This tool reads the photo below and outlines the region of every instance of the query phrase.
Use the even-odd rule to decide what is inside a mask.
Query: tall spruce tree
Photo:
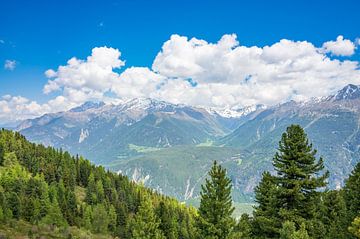
[[[346,180],[344,188],[344,196],[348,211],[347,219],[347,223],[348,227],[352,223],[356,216],[360,215],[360,163],[358,163],[355,167],[354,169],[347,180]]]
[[[153,207],[152,202],[149,196],[145,194],[142,199],[140,204],[139,209],[135,216],[131,220],[129,225],[131,234],[131,238],[136,239],[166,239],[159,227],[160,225],[160,220],[155,213]]]
[[[201,237],[201,238],[222,239],[228,238],[235,224],[232,214],[234,210],[232,203],[231,192],[232,187],[231,180],[226,175],[226,169],[223,168],[215,161],[209,173],[210,178],[207,178],[205,184],[201,186],[201,200],[199,210],[200,221],[199,219],[198,227]]]
[[[330,174],[327,172],[318,177],[317,175],[324,169],[323,160],[321,157],[318,161],[315,156],[316,152],[312,145],[307,138],[307,136],[302,128],[298,125],[290,125],[282,136],[282,138],[279,144],[278,152],[275,154],[273,163],[274,167],[277,172],[277,176],[275,176],[275,182],[278,188],[276,197],[281,206],[280,213],[284,220],[294,221],[299,226],[303,221],[303,219],[312,219],[315,215],[315,211],[317,207],[317,202],[319,198],[319,194],[318,189],[326,186],[326,180]]]
[[[288,221],[295,223],[296,228],[300,228],[301,223],[315,219],[316,213],[318,209],[318,203],[320,200],[320,194],[319,189],[326,186],[326,180],[329,176],[329,172],[319,175],[324,168],[323,159],[316,160],[316,151],[308,139],[303,129],[298,125],[290,125],[282,136],[278,150],[275,155],[273,161],[273,165],[277,173],[274,177],[268,175],[262,179],[268,181],[272,180],[274,184],[274,188],[268,191],[261,182],[256,191],[257,200],[259,204],[255,209],[254,213],[259,235],[264,233],[266,238],[277,238],[281,228],[281,222]]]
[[[322,200],[321,209],[319,212],[319,218],[326,227],[325,230],[325,234],[322,238],[326,239],[330,239],[334,238],[339,239],[346,239],[351,238],[347,229],[346,218],[347,214],[345,201],[342,195],[342,191],[338,191],[332,190],[333,191],[324,192],[322,196]]]
[[[279,211],[279,207],[281,207],[276,199],[276,190],[275,177],[270,174],[269,172],[265,171],[262,176],[262,179],[259,184],[255,189],[255,199],[256,205],[253,213],[254,217],[253,224],[253,234],[265,238],[271,238],[276,237],[279,233],[279,229],[282,223],[278,216]]]

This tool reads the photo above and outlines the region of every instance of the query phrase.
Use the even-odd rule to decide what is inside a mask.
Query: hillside
[[[353,167],[359,160],[360,130],[359,132],[360,116],[360,90],[358,86],[348,85],[344,89],[340,90],[337,94],[319,99],[315,99],[305,102],[290,102],[266,109],[253,119],[243,124],[232,133],[219,140],[217,144],[239,148],[248,152],[254,167],[257,167],[258,160],[264,160],[269,162],[264,169],[270,169],[271,165],[271,160],[277,147],[278,141],[288,125],[295,124],[301,125],[305,130],[311,142],[315,145],[319,155],[323,156],[326,168],[333,172],[330,181],[332,188],[338,188],[342,186],[344,180],[351,171]]]
[[[139,220],[139,210],[146,210],[152,219],[158,233],[165,235],[170,232],[185,238],[193,238],[191,226],[195,211],[182,205],[175,200],[129,181],[127,177],[107,171],[102,167],[97,167],[81,157],[73,157],[68,152],[28,142],[23,136],[18,133],[2,129],[0,133],[0,234],[8,235],[15,231],[17,232],[11,236],[21,236],[25,233],[35,236],[44,236],[48,238],[71,238],[81,235],[92,238],[105,238],[109,237],[131,238]],[[167,228],[170,219],[178,222],[179,226]],[[153,223],[149,218],[148,223]],[[101,237],[96,235],[101,233]]]
[[[134,99],[115,105],[106,105],[102,103],[88,102],[81,106],[66,112],[45,115],[41,117],[24,121],[18,126],[18,130],[30,140],[36,142],[67,150],[75,154],[81,154],[91,159],[94,163],[101,164],[108,163],[117,159],[136,155],[138,153],[130,148],[128,144],[162,148],[180,145],[196,145],[207,140],[213,140],[228,133],[234,119],[230,118],[225,118],[214,112],[211,113],[204,109],[172,104],[151,99]]]

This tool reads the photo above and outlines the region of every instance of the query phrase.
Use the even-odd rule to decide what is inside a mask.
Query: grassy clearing
[[[132,144],[129,144],[128,146],[130,150],[133,150],[139,153],[144,153],[157,151],[161,149],[162,148],[150,147],[144,146],[140,146]]]
[[[0,238],[9,239],[30,239],[35,238],[58,239],[66,239],[70,238],[75,239],[114,239],[110,236],[97,234],[93,234],[88,231],[76,227],[60,228],[52,227],[48,225],[32,225],[27,222],[21,220],[17,221],[15,220],[11,220],[4,224],[0,224]]]
[[[204,142],[200,143],[195,146],[198,147],[208,147],[213,146],[214,143],[215,142],[209,139],[208,139]]]

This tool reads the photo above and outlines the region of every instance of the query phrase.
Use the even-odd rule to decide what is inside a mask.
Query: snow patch
[[[77,142],[82,143],[89,135],[89,131],[87,129],[83,130],[85,129],[81,129],[80,135],[79,137],[79,141]]]
[[[195,187],[190,188],[190,184],[191,186],[190,182],[191,178],[190,176],[187,180],[186,186],[186,190],[184,195],[184,199],[187,200],[193,197],[193,194]]]

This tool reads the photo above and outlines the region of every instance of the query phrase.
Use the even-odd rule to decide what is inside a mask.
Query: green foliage
[[[354,219],[354,218],[360,214],[360,163],[358,163],[354,168],[354,169],[347,180],[346,180],[344,188],[344,197],[347,205],[348,213],[348,223],[351,223]]]
[[[59,206],[56,198],[54,198],[52,202],[51,202],[47,213],[46,216],[41,219],[41,222],[42,224],[51,225],[59,227],[65,227],[68,225],[66,221],[63,217],[61,210]]]
[[[205,185],[202,185],[201,200],[199,210],[199,221],[198,226],[200,233],[203,238],[223,239],[228,238],[233,228],[235,222],[232,216],[234,209],[232,205],[231,190],[232,186],[231,181],[226,175],[226,170],[224,169],[215,161],[209,173],[210,178],[206,179]]]
[[[109,218],[106,210],[104,205],[102,204],[98,204],[94,207],[93,211],[92,228],[95,233],[97,233],[106,234],[108,229],[109,222]]]
[[[342,194],[342,191],[329,191],[323,193],[322,197],[322,201],[321,208],[319,212],[319,218],[324,225],[326,225],[325,232],[322,238],[326,238],[330,239],[333,238],[342,239],[346,239],[350,237],[347,231],[347,223],[346,219],[347,217],[347,213],[345,201]]]
[[[131,219],[129,228],[131,233],[131,238],[136,239],[161,239],[165,238],[165,237],[159,227],[160,225],[160,221],[154,211],[153,206],[149,197],[145,194],[142,199],[139,209],[135,216]]]
[[[245,239],[249,239],[253,238],[252,231],[252,220],[248,214],[243,214],[240,219],[235,228],[234,229],[233,235],[229,238]]]
[[[356,217],[349,228],[349,230],[355,237],[360,238],[360,217]]]
[[[321,175],[324,161],[315,159],[316,152],[308,142],[306,135],[301,127],[292,124],[283,135],[274,158],[275,176],[265,171],[260,183],[255,189],[255,204],[253,218],[244,213],[236,224],[232,216],[234,210],[231,194],[231,181],[226,175],[226,170],[215,162],[209,173],[209,177],[202,186],[200,207],[198,211],[181,204],[177,201],[130,182],[126,177],[106,171],[103,167],[96,167],[81,157],[72,157],[66,152],[30,143],[20,134],[5,130],[0,130],[0,233],[5,229],[7,235],[14,236],[18,231],[31,237],[60,238],[108,238],[108,235],[124,239],[130,238],[183,239],[205,238],[210,239],[250,239],[255,238],[308,239],[343,239],[360,237],[360,164],[357,165],[347,181],[343,190],[337,191],[320,191],[326,185],[327,173]],[[17,228],[21,224],[23,228]]]
[[[310,239],[310,238],[306,230],[305,225],[306,224],[302,223],[299,230],[296,230],[295,224],[294,222],[286,221],[285,224],[284,222],[280,231],[280,239]]]
[[[163,233],[160,228],[166,228],[171,224],[171,235],[189,235],[181,238],[194,238],[193,224],[194,212],[170,198],[161,195],[141,186],[135,184],[123,176],[106,171],[103,167],[97,167],[81,157],[72,157],[69,153],[49,147],[31,143],[18,133],[2,129],[0,135],[1,162],[0,167],[0,226],[4,224],[9,228],[15,223],[22,221],[36,225],[43,228],[51,228],[49,234],[41,234],[48,238],[52,238],[59,231],[74,231],[69,228],[78,228],[83,235],[75,238],[106,238],[106,236],[88,237],[94,233],[99,233],[103,235],[110,235],[124,239],[132,238],[128,228],[135,228],[142,229],[135,222],[147,222],[145,208],[150,208],[152,213],[149,217],[155,219],[156,231],[152,234],[164,239]],[[163,205],[169,213],[160,220],[159,216],[160,212],[155,208],[159,205]],[[68,238],[78,234],[66,233],[53,238]],[[142,204],[140,195],[147,195],[146,207],[138,204]],[[33,236],[40,234],[29,229],[27,234]],[[129,220],[135,213],[137,220]],[[177,222],[183,226],[178,226]]]
[[[327,172],[320,176],[317,175],[324,169],[322,157],[318,161],[315,156],[316,152],[310,144],[304,131],[299,125],[290,125],[282,136],[278,150],[275,155],[273,160],[273,164],[277,173],[274,177],[268,173],[264,173],[262,181],[255,191],[256,195],[256,199],[259,206],[255,208],[254,216],[256,224],[255,229],[258,234],[271,238],[277,238],[281,226],[281,222],[288,221],[295,223],[295,227],[298,228],[307,221],[310,221],[316,218],[319,208],[318,203],[321,198],[321,194],[318,190],[326,185],[326,180],[330,174]]]

